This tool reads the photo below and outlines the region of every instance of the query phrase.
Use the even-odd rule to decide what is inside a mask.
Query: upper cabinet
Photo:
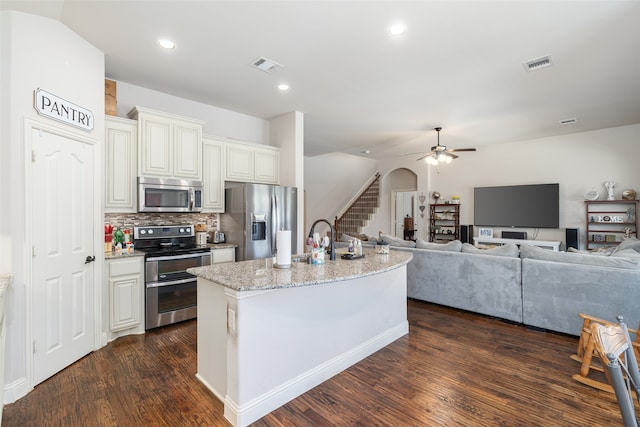
[[[224,167],[225,143],[212,137],[206,136],[203,139],[203,212],[224,212]]]
[[[105,116],[105,212],[136,212],[136,205],[137,193],[136,189],[137,149],[137,121],[111,116]]]
[[[134,107],[129,113],[129,117],[138,120],[138,176],[199,180],[203,180],[202,167],[202,130],[204,122],[189,118],[139,107]]]
[[[226,143],[226,180],[233,181],[252,182],[274,184],[279,184],[279,149],[275,147],[234,141]]]

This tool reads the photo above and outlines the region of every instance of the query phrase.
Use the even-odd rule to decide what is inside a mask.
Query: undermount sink
[[[298,255],[292,256],[291,261],[295,263],[308,263],[309,259],[309,255],[307,254],[301,254],[303,255]]]

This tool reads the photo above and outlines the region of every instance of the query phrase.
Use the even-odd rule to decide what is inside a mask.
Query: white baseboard
[[[27,395],[33,388],[29,387],[28,382],[26,377],[22,377],[12,382],[5,384],[4,388],[3,403],[6,404],[13,403],[19,399]]]
[[[240,407],[227,396],[224,400],[224,416],[236,427],[244,427],[257,420],[281,406],[299,396],[379,350],[408,333],[409,329],[407,320],[381,333],[367,341],[284,383],[272,390],[245,404]],[[209,389],[213,391],[202,378],[198,377]]]

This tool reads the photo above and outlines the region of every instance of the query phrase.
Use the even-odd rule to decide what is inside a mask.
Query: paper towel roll
[[[286,267],[291,265],[291,230],[278,230],[276,236],[276,265],[279,267]]]

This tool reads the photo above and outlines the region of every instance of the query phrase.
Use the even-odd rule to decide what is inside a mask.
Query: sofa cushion
[[[444,251],[457,252],[461,252],[462,242],[458,240],[454,240],[446,243],[438,243],[428,242],[422,239],[417,238],[415,247],[421,249],[439,250]]]
[[[350,240],[371,241],[376,242],[376,237],[361,233],[343,233],[340,238],[340,241],[349,243],[349,239]]]
[[[381,232],[379,234],[379,241],[381,240],[382,242],[387,243],[391,246],[407,247],[412,248],[416,247],[416,242],[404,240]]]
[[[461,248],[461,252],[468,253],[473,253],[490,255],[511,257],[518,258],[520,253],[517,245],[510,243],[498,246],[492,248],[484,249],[478,248],[468,243],[464,243]]]
[[[634,258],[640,258],[640,252],[630,248],[626,249],[620,250],[617,250],[611,254],[611,257]]]
[[[594,266],[633,269],[640,270],[640,259],[634,259],[618,257],[597,256],[587,255],[577,253],[563,252],[559,252],[528,245],[521,245],[520,250],[520,258],[525,258],[549,261],[588,265]]]
[[[631,238],[623,241],[617,246],[612,255],[616,254],[617,253],[629,250],[633,250],[636,252],[640,253],[640,241],[636,238]]]

